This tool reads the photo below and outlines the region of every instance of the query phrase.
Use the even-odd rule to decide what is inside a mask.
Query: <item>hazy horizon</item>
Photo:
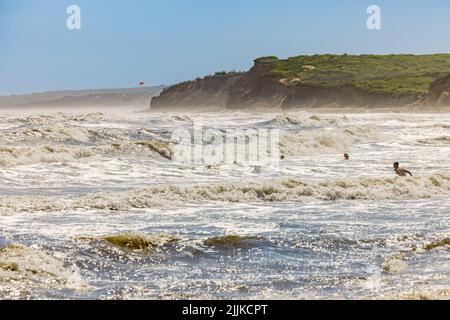
[[[91,92],[114,91],[121,91],[147,89],[163,88],[171,85],[160,84],[162,85],[148,85],[141,87],[134,86],[128,87],[115,87],[109,88],[105,87],[93,88],[68,89],[64,89],[48,90],[42,91],[26,92],[20,93],[4,94],[0,94],[0,97],[27,96],[25,95],[37,95],[54,93],[73,92],[78,92],[76,93],[84,92],[88,92],[93,91]]]

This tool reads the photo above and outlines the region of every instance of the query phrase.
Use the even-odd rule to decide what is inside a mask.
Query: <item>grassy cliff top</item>
[[[327,55],[299,56],[282,60],[275,57],[265,57],[255,60],[259,62],[265,62],[274,64],[272,73],[281,78],[284,83],[291,85],[307,85],[325,87],[331,87],[353,86],[370,92],[387,94],[395,96],[408,95],[420,95],[428,92],[431,83],[436,79],[450,74],[450,54],[414,55]]]

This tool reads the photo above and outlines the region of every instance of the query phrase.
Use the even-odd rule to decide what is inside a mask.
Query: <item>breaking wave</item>
[[[65,122],[76,122],[97,121],[102,120],[106,117],[103,113],[99,112],[77,115],[73,115],[61,112],[55,112],[57,113],[41,114],[34,114],[17,118],[16,120],[26,125],[41,125],[58,123]]]
[[[127,139],[124,134],[115,130],[100,128],[90,128],[75,126],[70,126],[62,124],[51,125],[53,126],[39,127],[27,127],[15,131],[4,133],[1,138],[2,143],[59,143],[81,145],[81,144],[90,145],[110,143]]]
[[[304,200],[310,198],[324,200],[388,199],[420,199],[446,196],[450,195],[450,174],[437,174],[429,177],[393,178],[361,178],[350,180],[341,179],[318,182],[307,182],[295,179],[275,180],[259,183],[201,185],[188,187],[172,186],[159,186],[117,195],[99,194],[78,199],[74,204],[81,207],[103,209],[120,210],[130,208],[144,208],[169,204],[179,204],[185,202],[205,201],[250,202],[266,201],[273,202]]]
[[[382,265],[383,271],[387,273],[400,273],[404,271],[406,269],[407,265],[405,261],[404,262],[405,255],[406,254],[402,252],[385,259],[385,260]]]
[[[427,250],[432,250],[450,246],[450,237],[446,237],[448,238],[443,238],[429,243],[424,246],[424,249]]]
[[[57,146],[49,146],[35,147],[0,147],[0,167],[7,167],[21,165],[26,165],[40,163],[68,162],[90,157],[94,155],[90,149],[85,148],[71,147],[67,146],[63,147]]]
[[[418,142],[424,144],[450,144],[450,136],[439,136],[441,137],[436,137],[432,138],[419,140]]]
[[[165,233],[155,234],[145,234],[138,232],[129,232],[131,233],[126,233],[101,237],[82,237],[77,240],[94,241],[102,241],[113,246],[127,251],[146,252],[158,251],[171,244],[183,243],[185,247],[188,241],[193,246],[197,244],[197,249],[198,246],[217,249],[244,248],[248,248],[257,247],[264,238],[254,236],[230,235],[211,237],[201,240],[183,240],[177,237]]]
[[[88,289],[88,285],[86,283],[77,272],[66,269],[63,262],[45,253],[19,245],[11,244],[3,248],[0,248],[0,295],[5,298],[18,299],[22,298],[22,295],[28,296],[33,289],[64,289],[80,291]]]
[[[164,185],[118,193],[99,193],[73,198],[51,198],[43,196],[4,196],[0,198],[0,208],[3,212],[18,211],[52,211],[70,209],[78,209],[89,210],[94,209],[118,211],[133,208],[146,208],[166,206],[178,206],[183,203],[189,203],[208,201],[242,203],[261,202],[306,201],[310,199],[330,201],[343,200],[388,200],[411,199],[424,199],[450,196],[450,172],[422,177],[413,177],[373,178],[363,177],[355,179],[342,179],[318,181],[305,181],[294,179],[273,180],[256,183],[235,183],[204,185],[184,186]]]
[[[310,115],[306,114],[302,115],[290,115],[282,114],[277,116],[273,119],[268,121],[263,122],[262,125],[277,126],[281,126],[281,127],[285,126],[304,127],[316,127],[323,126],[336,125],[340,122],[334,117],[329,117],[314,115]],[[346,119],[345,117],[342,117],[342,121]]]
[[[169,243],[173,243],[178,241],[179,239],[175,237],[165,234],[148,235],[140,233],[126,233],[122,234],[114,235],[98,238],[84,238],[90,240],[102,240],[111,245],[124,249],[134,251],[147,251],[152,250],[165,245]]]
[[[220,249],[227,248],[245,248],[254,247],[258,246],[258,242],[263,239],[259,238],[261,237],[251,236],[225,235],[227,236],[223,236],[213,237],[203,240],[203,244],[207,246]]]
[[[21,141],[38,141],[43,140],[50,141],[73,142],[79,142],[84,143],[89,142],[91,133],[88,129],[84,128],[75,127],[57,126],[51,126],[53,127],[37,128],[33,127],[13,132],[12,131],[10,140]]]
[[[28,165],[42,163],[60,163],[77,161],[83,159],[97,156],[112,157],[122,156],[122,157],[145,158],[153,158],[155,155],[166,159],[171,160],[173,155],[173,151],[170,145],[164,142],[148,140],[150,141],[142,141],[119,143],[113,143],[108,145],[95,147],[69,146],[58,146],[48,145],[36,147],[0,147],[0,167],[8,167],[22,165]]]
[[[402,293],[387,297],[388,299],[401,300],[449,300],[450,298],[450,289],[440,289],[442,290],[434,289],[425,289],[425,290],[408,293]]]
[[[329,130],[321,130],[305,131],[294,133],[285,133],[280,139],[280,145],[282,153],[290,156],[305,155],[314,155],[327,153],[346,152],[355,144],[365,142],[374,142],[383,140],[387,138],[387,136],[374,126],[365,125]]]
[[[173,150],[169,143],[161,141],[151,140],[141,141],[119,143],[115,143],[108,146],[103,146],[97,149],[98,152],[108,156],[131,156],[140,158],[143,157],[151,157],[156,154],[165,159],[171,160],[173,156]]]

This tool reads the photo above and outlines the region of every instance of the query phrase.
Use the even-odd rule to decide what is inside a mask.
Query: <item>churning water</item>
[[[285,114],[226,113],[176,115],[159,113],[89,114],[77,115],[66,113],[1,115],[0,121],[0,298],[167,299],[202,298],[326,299],[341,298],[450,298],[450,114],[309,114],[304,112]],[[280,129],[280,153],[286,157],[277,166],[263,166],[256,171],[254,165],[238,162],[212,165],[182,164],[172,160],[171,132],[180,128],[191,130],[192,122],[201,119],[206,130],[259,129]],[[402,178],[394,176],[391,164],[397,160],[414,173],[414,177]],[[342,159],[344,151],[351,155],[349,162]]]

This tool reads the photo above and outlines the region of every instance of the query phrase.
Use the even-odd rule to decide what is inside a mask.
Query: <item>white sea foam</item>
[[[37,289],[65,289],[82,291],[88,289],[88,286],[82,277],[75,272],[66,269],[63,262],[49,255],[38,250],[29,248],[19,245],[9,245],[4,248],[0,249],[0,293],[1,297],[20,298],[22,294],[28,295],[27,292]]]
[[[377,127],[367,125],[361,126],[352,126],[344,128],[324,129],[291,133],[289,132],[282,135],[280,142],[281,150],[283,154],[294,156],[301,155],[315,155],[327,153],[336,153],[349,152],[356,144],[364,142],[374,142],[383,140],[388,138],[389,136],[383,133]]]
[[[137,158],[151,158],[162,157],[170,160],[172,156],[172,147],[166,142],[151,140],[139,141],[119,143],[113,143],[105,145],[92,147],[83,146],[57,145],[46,145],[34,147],[12,147],[0,146],[0,167],[9,167],[23,165],[27,165],[43,163],[64,163],[83,160],[89,158],[97,159],[100,157],[116,157],[121,156]]]
[[[0,200],[0,208],[3,212],[20,211],[56,211],[74,209],[126,210],[132,208],[146,208],[166,206],[178,206],[186,202],[191,203],[208,201],[241,203],[262,201],[271,202],[321,200],[329,201],[344,200],[387,200],[410,199],[424,199],[450,196],[450,172],[423,177],[393,178],[371,178],[339,179],[319,181],[305,181],[294,179],[280,179],[254,183],[229,183],[187,186],[165,185],[119,193],[98,193],[90,195],[65,199],[40,196],[3,196]]]
[[[42,163],[67,162],[81,159],[93,156],[93,152],[86,148],[53,146],[47,145],[49,146],[35,147],[0,147],[0,167],[5,167]]]
[[[311,199],[330,200],[346,200],[369,199],[381,200],[388,199],[419,199],[450,196],[450,172],[427,177],[397,178],[366,178],[327,180],[319,182],[310,182],[293,179],[275,180],[258,183],[245,183],[206,185],[186,187],[172,186],[163,186],[150,188],[117,195],[99,194],[78,199],[75,203],[81,207],[118,210],[130,208],[141,208],[157,206],[164,204],[180,204],[184,202],[209,201],[244,202],[267,201],[295,201]]]
[[[448,287],[448,280],[434,278],[448,271],[448,234],[430,240],[429,236],[447,224],[450,193],[450,149],[446,143],[449,115],[388,115],[384,114],[316,115],[296,111],[285,115],[225,112],[213,114],[178,116],[170,114],[121,114],[115,117],[98,114],[84,116],[63,114],[35,115],[5,115],[2,119],[0,142],[0,224],[8,239],[32,246],[0,254],[1,269],[0,292],[1,297],[48,298],[113,298],[118,297],[155,298],[168,295],[197,298],[203,294],[211,298],[254,296],[260,293],[255,287],[266,289],[268,299],[282,292],[285,298],[308,296],[329,299],[330,294],[337,298],[375,296],[360,286],[367,277],[365,263],[376,265],[388,288],[381,288],[377,296],[390,297],[390,293],[423,295],[427,288],[441,290],[436,284]],[[198,117],[203,120],[204,132],[234,130],[236,139],[242,137],[246,129],[279,129],[285,159],[277,166],[256,167],[238,162],[221,165],[181,165],[171,160],[170,133],[178,128],[192,132],[192,124]],[[166,233],[183,240],[139,252],[126,252],[104,239],[106,234],[125,239],[125,248],[136,243],[152,248],[153,243],[148,236]],[[414,173],[414,177],[395,177],[391,166],[396,160]],[[83,276],[98,290],[72,294],[71,288],[82,288]],[[336,153],[352,152],[349,162]],[[194,277],[192,269],[212,277]],[[94,241],[73,241],[83,236],[92,237]],[[137,290],[129,283],[139,283],[145,290]],[[78,269],[70,267],[75,259],[81,262]],[[404,258],[396,254],[413,248]],[[124,272],[124,263],[135,271]],[[217,269],[217,260],[227,268]],[[417,238],[399,240],[410,234]],[[305,278],[312,286],[304,287]],[[426,282],[424,289],[417,285]]]
[[[314,115],[306,113],[298,113],[294,114],[282,114],[278,115],[274,118],[268,121],[262,122],[262,124],[280,127],[290,126],[299,127],[309,127],[334,126],[347,121],[347,118],[343,116],[332,116]]]

